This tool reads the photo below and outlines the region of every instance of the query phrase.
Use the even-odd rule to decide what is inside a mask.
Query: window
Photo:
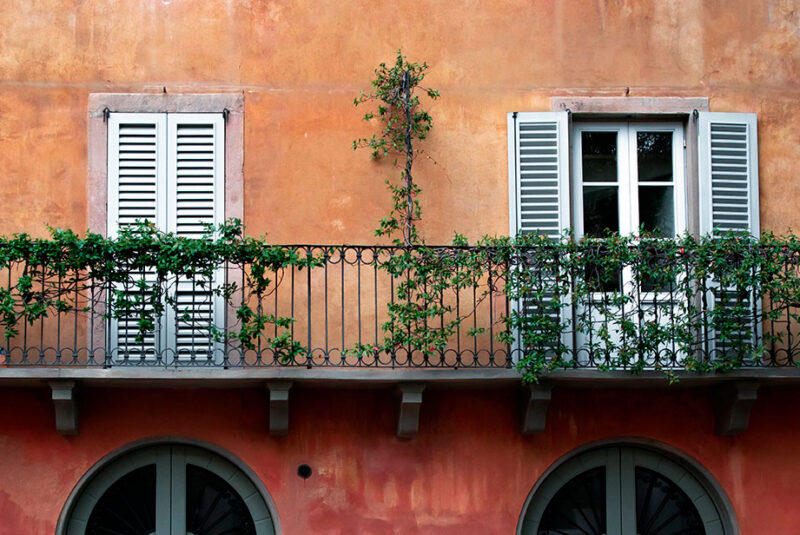
[[[574,123],[572,136],[574,180],[574,229],[577,236],[602,237],[612,232],[624,235],[635,234],[641,229],[668,237],[682,234],[686,229],[683,136],[683,126],[677,123]]]
[[[510,113],[508,119],[510,233],[534,233],[558,240],[567,228],[577,236],[603,236],[611,232],[627,235],[636,235],[640,228],[672,237],[688,232],[705,234],[729,231],[759,232],[758,203],[758,171],[756,117],[752,114],[696,112],[674,106],[677,99],[666,99],[664,119],[653,120],[653,99],[586,99],[575,106],[582,112],[573,114],[567,111]],[[602,292],[620,291],[636,293],[629,274],[621,273],[603,274],[604,283]],[[590,324],[607,321],[604,317],[586,316],[585,308],[575,310],[569,304],[559,309],[563,321],[574,325],[577,315]],[[568,348],[580,348],[586,342],[573,332],[565,332],[561,342]],[[641,121],[636,116],[635,106],[642,106]],[[528,304],[516,303],[526,311]],[[599,101],[592,109],[588,102]],[[700,99],[689,99],[693,105]]]
[[[108,235],[114,237],[121,229],[134,226],[140,221],[152,222],[160,231],[175,233],[178,237],[201,238],[209,226],[216,226],[224,222],[224,142],[225,130],[222,114],[196,114],[110,113],[108,133]],[[211,291],[224,280],[224,273],[218,270],[213,280],[201,280],[197,277],[175,281],[173,290],[180,310],[168,306],[151,338],[136,340],[139,331],[137,314],[111,320],[110,343],[118,359],[135,359],[174,356],[178,358],[208,360],[221,352],[212,335],[212,327],[224,324],[224,302]],[[118,289],[135,295],[140,290],[136,284],[129,284]],[[139,274],[149,284],[155,281],[153,272]]]
[[[190,238],[200,237],[207,225],[217,225],[229,218],[242,218],[243,98],[242,94],[91,94],[89,101],[89,226],[92,231],[112,236],[139,220],[151,221],[159,230]],[[211,287],[225,281],[221,269],[210,282],[193,279],[174,281],[172,290],[180,308],[179,313],[169,307],[151,336],[137,341],[138,328],[135,315],[92,327],[94,347],[106,347],[113,363],[160,359],[164,364],[180,358],[207,364],[222,360],[223,348],[211,337],[211,326],[225,327],[225,305],[211,292]],[[153,273],[141,273],[137,276],[148,284],[154,281]],[[117,288],[125,292],[136,292],[135,285]]]
[[[710,484],[705,482],[687,466],[655,451],[635,446],[621,445],[593,449],[577,455],[555,467],[536,487],[524,511],[519,531],[520,535],[600,535],[613,533],[623,535],[662,535],[671,534],[698,535],[722,535],[733,532],[731,519],[721,514],[723,499],[714,499]]]
[[[232,463],[218,455],[198,447],[179,444],[166,444],[138,449],[109,462],[82,487],[73,506],[68,508],[64,531],[58,531],[65,535],[96,535],[114,533],[129,535],[172,534],[220,535],[226,533],[246,535],[272,535],[275,531],[271,515],[264,497],[250,478]]]
[[[566,228],[591,234],[613,229],[625,235],[639,228],[659,228],[667,234],[677,234],[684,230],[697,233],[734,230],[759,233],[756,117],[752,114],[698,112],[696,116],[687,112],[682,121],[676,121],[673,113],[668,121],[583,123],[565,111],[511,113],[508,118],[510,232],[537,233],[557,239]],[[670,181],[664,171],[670,163],[672,175]],[[689,162],[699,162],[687,172]]]

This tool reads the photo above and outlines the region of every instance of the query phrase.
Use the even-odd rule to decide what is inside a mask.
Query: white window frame
[[[573,220],[576,237],[584,236],[583,219],[582,138],[582,132],[617,132],[617,183],[593,182],[587,184],[594,186],[615,185],[619,188],[619,232],[621,236],[636,235],[640,222],[639,217],[638,192],[638,165],[636,145],[636,134],[641,131],[654,132],[671,132],[673,136],[672,162],[673,166],[673,179],[671,184],[661,183],[652,185],[671,185],[673,189],[673,212],[675,237],[683,234],[688,229],[686,197],[684,128],[682,124],[675,122],[644,122],[622,121],[618,122],[598,122],[573,123],[571,131],[571,156],[573,173],[572,208]]]

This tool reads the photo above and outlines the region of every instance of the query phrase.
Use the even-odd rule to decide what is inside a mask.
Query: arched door
[[[229,461],[207,450],[187,445],[157,445],[136,450],[113,461],[94,476],[82,491],[70,513],[65,535],[274,535],[274,527],[269,510],[261,494],[249,478]]]
[[[630,446],[615,446],[596,449],[578,455],[559,466],[543,481],[530,501],[520,530],[523,535],[725,535],[724,525],[714,502],[696,478],[677,463],[651,450]]]

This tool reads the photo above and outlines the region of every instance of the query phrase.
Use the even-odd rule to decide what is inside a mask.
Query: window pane
[[[603,535],[607,532],[606,521],[606,496],[605,467],[597,467],[578,475],[561,488],[552,499],[545,510],[536,535]]]
[[[583,188],[583,209],[584,235],[594,237],[600,237],[619,232],[619,209],[618,186],[588,186]]]
[[[152,464],[134,470],[123,476],[110,486],[98,501],[93,510],[88,521],[86,531],[86,535],[106,535],[110,534],[125,535],[150,535],[155,533],[156,487],[156,466]]]
[[[582,132],[582,182],[616,182],[618,177],[617,168],[617,132]]]
[[[640,182],[651,181],[673,181],[672,156],[672,142],[673,134],[669,132],[637,132],[637,139],[638,176]]]
[[[674,236],[675,232],[674,217],[674,211],[673,186],[639,186],[639,209],[640,223],[644,230],[670,237]]]
[[[187,464],[186,471],[186,526],[189,533],[199,535],[252,535],[256,533],[252,516],[242,498],[227,482],[217,475],[209,471],[191,464]]]
[[[705,530],[696,508],[686,494],[673,483],[656,472],[637,466],[635,470],[636,486],[636,506],[637,534],[644,535],[660,535],[671,534],[694,535],[705,535]]]

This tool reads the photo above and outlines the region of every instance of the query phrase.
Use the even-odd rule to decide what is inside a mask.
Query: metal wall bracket
[[[738,381],[721,385],[714,393],[715,434],[720,435],[734,435],[744,431],[748,428],[751,409],[757,398],[758,383],[750,381]]]
[[[292,381],[271,381],[266,384],[269,394],[268,420],[269,432],[271,436],[287,436],[289,427],[289,391],[292,385]]]
[[[78,407],[76,397],[76,381],[70,380],[61,380],[59,381],[50,381],[49,385],[52,391],[52,398],[55,410],[55,420],[56,430],[62,435],[69,436],[78,434]]]
[[[541,383],[543,384],[529,384],[525,390],[525,397],[523,403],[521,430],[522,435],[531,435],[540,433],[545,429],[548,409],[551,400],[552,384]]]
[[[399,408],[396,435],[400,438],[412,438],[417,435],[419,427],[419,418],[422,401],[422,395],[426,385],[418,383],[402,383],[397,386],[397,392],[399,399]]]

